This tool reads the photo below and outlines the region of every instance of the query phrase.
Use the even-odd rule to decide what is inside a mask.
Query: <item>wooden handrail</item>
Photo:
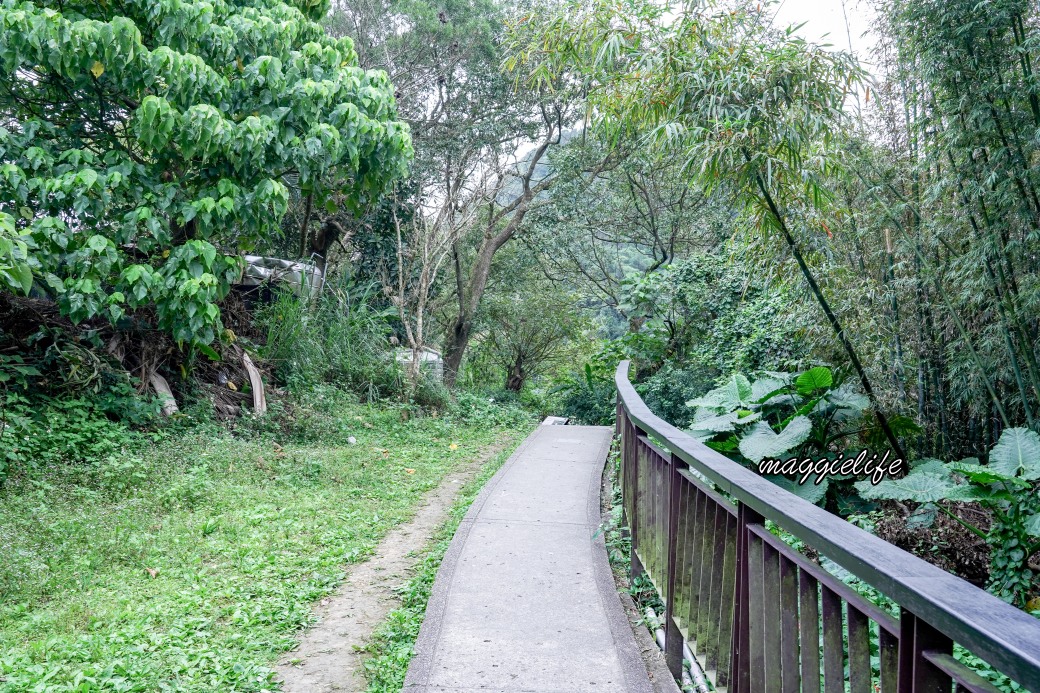
[[[863,530],[785,490],[703,444],[651,412],[629,381],[629,361],[622,361],[614,375],[618,393],[618,429],[625,440],[623,450],[623,464],[633,498],[625,500],[626,516],[630,522],[649,512],[648,504],[665,504],[670,520],[658,526],[669,556],[675,555],[675,524],[674,491],[658,497],[638,492],[647,459],[661,457],[644,445],[637,450],[639,436],[648,437],[672,459],[654,462],[679,468],[687,466],[736,501],[741,518],[746,514],[751,524],[769,520],[888,597],[903,609],[899,675],[899,691],[924,690],[921,686],[912,685],[914,661],[933,661],[921,656],[911,660],[906,639],[917,641],[917,653],[936,650],[931,640],[945,638],[959,644],[1029,690],[1040,691],[1040,621],[971,584]],[[742,656],[738,630],[749,626],[741,620],[741,593],[747,599],[747,587],[736,575],[734,658],[747,657],[747,645]],[[762,544],[760,537],[743,531],[737,541],[737,571],[748,572],[748,540]],[[674,581],[672,575],[650,575],[659,589]],[[741,686],[738,679],[730,690],[754,690],[758,685]],[[672,475],[684,483],[692,483],[693,475]],[[689,595],[677,595],[676,601],[690,602]],[[930,653],[933,660],[946,663],[946,659]],[[783,557],[781,569],[794,562]],[[638,537],[650,536],[643,527]],[[694,519],[682,519],[692,528]],[[773,551],[765,541],[763,551]],[[668,603],[673,595],[661,595]]]

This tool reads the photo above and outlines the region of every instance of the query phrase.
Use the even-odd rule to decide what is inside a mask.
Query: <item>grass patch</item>
[[[530,429],[532,422],[489,423],[430,417],[403,420],[401,410],[356,405],[331,396],[323,415],[311,412],[310,434],[288,439],[258,425],[249,436],[233,436],[216,428],[180,433],[147,449],[107,459],[88,471],[52,468],[31,477],[13,479],[0,492],[0,690],[255,691],[275,688],[271,667],[279,654],[293,647],[298,630],[311,620],[311,603],[330,593],[344,578],[346,565],[364,560],[390,528],[410,518],[419,499],[456,466],[506,437],[518,442]]]
[[[401,590],[402,606],[391,612],[384,623],[378,628],[366,649],[371,656],[365,662],[365,673],[369,684],[367,693],[396,693],[402,690],[408,666],[414,654],[414,647],[422,624],[436,574],[457,528],[474,500],[487,481],[497,472],[512,453],[517,440],[486,463],[476,478],[465,486],[449,511],[449,518],[438,530],[431,541],[430,548],[417,565],[415,574]]]

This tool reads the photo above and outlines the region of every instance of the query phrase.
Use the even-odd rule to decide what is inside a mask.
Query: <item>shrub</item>
[[[693,411],[686,403],[712,387],[715,379],[709,370],[698,366],[686,366],[667,362],[666,365],[638,385],[638,389],[646,404],[654,413],[677,427],[684,428],[692,422]]]
[[[555,391],[561,396],[560,415],[571,418],[577,423],[592,425],[612,425],[616,416],[616,389],[612,375],[605,375],[602,370],[594,368],[592,363],[587,363],[583,372],[570,374]]]
[[[1040,434],[1024,428],[1009,428],[1004,431],[989,454],[988,464],[981,465],[975,457],[948,464],[932,459],[918,461],[910,474],[901,479],[885,480],[875,486],[865,481],[856,485],[865,498],[913,501],[923,504],[907,520],[923,527],[932,525],[937,512],[943,512],[986,541],[991,550],[988,590],[1004,600],[1023,607],[1032,590],[1033,574],[1028,561],[1040,548],[1040,496],[1037,492],[1037,481],[1040,477]],[[952,512],[945,504],[952,502],[974,502],[991,512],[991,524],[985,530],[970,523]]]
[[[479,424],[492,427],[503,426],[518,426],[529,422],[533,415],[517,403],[509,402],[499,402],[494,398],[471,392],[460,392],[448,412],[452,418],[462,423],[469,424]]]
[[[368,401],[394,396],[402,391],[403,379],[389,342],[392,311],[376,308],[374,288],[353,286],[349,277],[342,277],[334,284],[327,284],[319,298],[313,300],[297,296],[287,289],[278,291],[274,302],[258,312],[257,323],[266,333],[266,344],[261,351],[263,357],[274,363],[277,377],[292,389],[303,391],[322,383],[334,383],[349,389]]]
[[[452,400],[451,393],[441,380],[421,372],[415,389],[412,395],[412,404],[424,409],[440,411],[450,408]]]
[[[110,420],[101,408],[105,403],[83,397],[61,399],[41,396],[31,399],[18,391],[8,391],[0,402],[0,482],[15,471],[27,472],[43,468],[76,464],[89,465],[102,463],[109,458],[123,456],[126,450],[138,445],[144,439],[141,434],[132,430],[125,423]]]

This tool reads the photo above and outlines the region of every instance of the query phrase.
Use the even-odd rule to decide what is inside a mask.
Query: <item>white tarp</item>
[[[298,296],[316,296],[322,289],[324,278],[321,270],[313,264],[276,258],[247,255],[243,257],[245,266],[240,284],[247,286],[258,286],[266,282],[283,282],[289,285]]]
[[[443,374],[444,368],[442,355],[436,350],[429,348],[424,348],[419,354],[420,368],[425,369],[437,380],[443,380]],[[411,364],[413,355],[411,349],[402,348],[397,350],[396,357],[397,361],[402,364],[403,368],[407,369]]]

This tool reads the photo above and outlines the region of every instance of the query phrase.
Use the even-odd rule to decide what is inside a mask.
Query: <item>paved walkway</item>
[[[525,441],[477,498],[456,534],[437,576],[404,688],[407,693],[425,692],[649,693],[652,688],[612,579],[601,533],[599,495],[601,476],[612,433],[604,427],[542,426]]]

